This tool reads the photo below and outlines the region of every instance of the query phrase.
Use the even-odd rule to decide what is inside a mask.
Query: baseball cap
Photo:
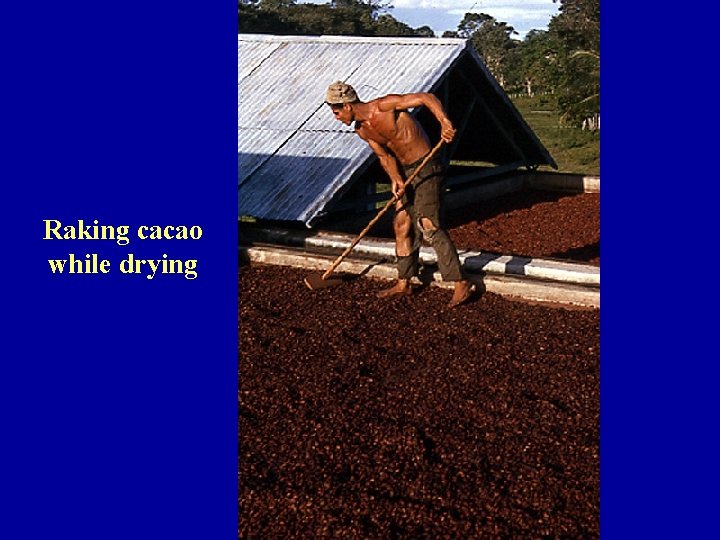
[[[326,103],[331,105],[338,104],[350,103],[358,101],[358,97],[353,87],[352,86],[341,81],[337,81],[328,86],[326,97]]]

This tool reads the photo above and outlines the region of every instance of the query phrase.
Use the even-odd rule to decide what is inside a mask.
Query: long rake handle
[[[323,280],[327,279],[342,261],[353,249],[358,243],[369,231],[375,224],[390,208],[400,198],[395,193],[385,206],[368,224],[358,235],[348,247],[344,251],[340,256],[339,255],[328,269],[322,276]],[[403,191],[411,183],[424,167],[434,156],[441,147],[444,141],[441,139],[410,176],[401,186]]]

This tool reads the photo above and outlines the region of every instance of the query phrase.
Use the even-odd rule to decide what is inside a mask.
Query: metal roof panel
[[[429,91],[454,59],[464,51],[467,42],[457,39],[388,38],[272,36],[238,34],[238,163],[239,213],[259,218],[310,222],[345,184],[357,169],[373,155],[368,146],[350,130],[335,120],[323,102],[327,86],[335,80],[343,80],[353,84],[364,101],[392,92],[397,93]]]
[[[316,216],[360,166],[371,157],[372,153],[367,144],[350,131],[340,132],[301,132],[295,132],[286,143],[271,154],[261,154],[248,150],[239,153],[239,162],[255,168],[253,173],[246,177],[239,191],[239,215],[248,215],[263,219],[309,222]]]
[[[468,42],[462,39],[349,37],[345,36],[277,36],[238,34],[238,180],[239,214],[272,220],[302,221],[308,226],[374,156],[367,144],[334,118],[324,103],[326,87],[335,80],[342,80],[353,85],[364,102],[389,93],[433,91],[458,59],[467,57]]]

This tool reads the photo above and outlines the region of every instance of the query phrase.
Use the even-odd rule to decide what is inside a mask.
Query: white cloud
[[[549,20],[551,16],[555,14],[555,11],[549,11],[543,6],[540,8],[528,8],[506,5],[495,6],[471,10],[474,13],[486,13],[499,21],[506,22],[511,24],[520,21],[535,20],[542,18]],[[452,9],[449,13],[462,16],[469,11]]]
[[[501,22],[505,22],[517,31],[516,39],[522,39],[530,29],[546,29],[551,17],[558,13],[559,3],[555,3],[551,0],[391,0],[391,4],[397,9],[390,14],[401,15],[400,20],[406,18],[412,26],[418,26],[417,22],[422,18],[439,34],[445,29],[455,30],[460,21],[466,13],[486,13]]]
[[[557,14],[561,3],[550,0],[389,0],[394,9],[388,12],[399,20],[413,27],[429,26],[440,36],[444,30],[456,30],[465,13],[471,12],[488,14],[500,22],[504,22],[513,27],[517,32],[516,39],[523,39],[526,33],[532,29],[546,29],[551,17]],[[326,3],[330,0],[298,0],[299,3]]]
[[[526,9],[533,10],[542,10],[554,13],[557,9],[559,5],[551,0],[441,0],[391,0],[391,4],[398,8],[404,8],[441,9],[456,12],[466,13],[467,12],[482,12],[487,9],[508,7],[520,10]]]
[[[390,2],[394,7],[401,8],[407,8],[414,9],[412,8],[433,9],[448,9],[457,8],[459,3],[461,2],[449,0],[394,0]],[[468,5],[470,8],[471,4]]]

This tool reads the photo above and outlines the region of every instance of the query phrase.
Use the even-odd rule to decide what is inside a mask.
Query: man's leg
[[[439,164],[435,164],[427,173],[427,177],[421,179],[416,188],[415,197],[415,212],[418,217],[417,224],[423,236],[430,244],[436,252],[439,269],[444,281],[455,281],[454,293],[448,307],[454,307],[468,300],[472,292],[472,284],[464,278],[458,253],[449,235],[440,225],[440,209],[442,178],[441,168]]]
[[[444,281],[457,281],[463,279],[459,257],[456,249],[448,233],[427,217],[421,217],[417,222],[425,240],[435,249],[439,269]]]
[[[417,274],[418,266],[418,250],[414,245],[412,220],[406,204],[398,201],[393,225],[396,241],[396,248],[398,275],[398,280],[395,285],[378,293],[379,298],[397,295],[406,295],[411,293],[410,279]]]
[[[455,286],[453,296],[448,305],[450,307],[454,307],[468,300],[472,292],[472,285],[468,280],[464,279],[457,251],[448,233],[434,224],[428,217],[423,217],[419,219],[419,225],[422,231],[424,238],[429,241],[436,253],[439,269],[444,281],[455,281]]]

